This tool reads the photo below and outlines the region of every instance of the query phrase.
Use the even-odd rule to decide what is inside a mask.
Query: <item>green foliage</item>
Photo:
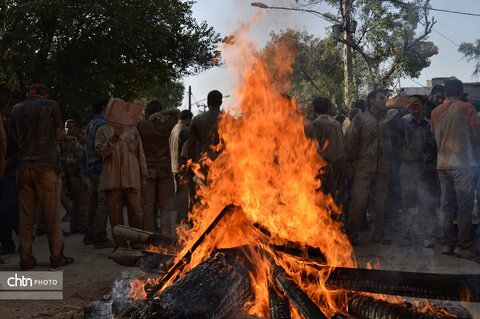
[[[404,77],[418,77],[421,71],[430,65],[430,58],[439,52],[434,43],[426,40],[435,22],[434,18],[430,20],[428,9],[430,0],[416,0],[408,2],[397,0],[380,1],[376,0],[326,0],[322,1],[308,0],[298,0],[299,6],[313,8],[320,3],[326,2],[338,10],[338,19],[344,21],[349,20],[342,14],[344,5],[351,5],[351,18],[359,23],[352,40],[348,43],[352,48],[355,56],[354,73],[364,72],[363,90],[368,90],[376,86],[388,88],[392,87],[396,79]]]
[[[111,95],[128,100],[155,97],[164,98],[156,95],[168,91],[177,92],[167,103],[178,104],[179,80],[182,76],[194,74],[212,66],[211,62],[217,54],[215,48],[220,39],[218,34],[204,22],[198,24],[192,17],[192,1],[170,0],[89,0],[85,1],[67,0],[50,0],[20,1],[8,0],[0,2],[0,89],[1,99],[10,104],[22,99],[29,85],[34,82],[44,82],[50,89],[51,97],[60,103],[64,115],[83,120],[91,115],[87,112],[91,99],[98,95]]]
[[[461,52],[468,61],[476,61],[475,70],[473,71],[473,75],[478,76],[480,75],[480,39],[476,39],[475,43],[461,43],[460,47],[459,47],[458,51]]]

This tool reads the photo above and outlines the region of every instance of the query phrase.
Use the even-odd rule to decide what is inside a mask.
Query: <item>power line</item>
[[[434,31],[450,42],[455,45],[455,46],[460,47],[459,44],[458,44],[446,36],[442,33],[437,30],[432,28],[433,32]]]
[[[474,13],[463,12],[451,10],[442,9],[434,8],[429,8],[429,10],[433,11],[437,11],[442,12],[451,13],[463,15],[476,16],[480,16],[480,14]]]
[[[443,9],[430,7],[427,7],[428,10],[441,12],[448,13],[458,14],[462,15],[475,16],[479,16],[480,18],[480,14],[476,13],[465,12],[452,10]],[[403,2],[399,0],[391,0],[389,1],[400,5],[409,5],[414,6],[418,8],[424,8],[424,6],[418,5],[414,3]]]

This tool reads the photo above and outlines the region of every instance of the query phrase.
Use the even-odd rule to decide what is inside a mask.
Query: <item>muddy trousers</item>
[[[371,221],[374,239],[381,239],[384,235],[384,204],[387,192],[389,179],[389,173],[372,173],[368,174],[354,175],[351,193],[352,198],[349,205],[347,224],[347,233],[352,236],[357,236],[361,229],[363,219],[367,209],[367,205],[370,197],[370,204],[369,206],[371,214]]]
[[[112,234],[114,226],[119,225],[126,225],[124,221],[123,207],[124,202],[127,206],[128,220],[128,226],[140,229],[142,221],[141,200],[141,196],[138,190],[131,188],[126,189],[122,189],[106,190],[106,205],[109,216],[112,229]],[[113,237],[116,247],[128,247],[125,241],[114,236]]]
[[[474,203],[474,197],[478,176],[478,172],[477,168],[469,168],[467,169],[460,169],[438,170],[438,174],[440,182],[441,190],[440,222],[443,232],[443,242],[448,245],[463,248],[469,248],[472,242],[472,214]],[[457,217],[458,225],[458,241],[455,235],[455,229],[454,224],[455,216]]]
[[[160,219],[160,233],[163,235],[171,235],[171,210],[170,199],[173,189],[173,178],[172,173],[161,169],[148,169],[149,173],[146,186],[142,190],[143,229],[145,230],[155,232],[157,227],[156,223],[157,215],[157,211],[159,211]]]
[[[88,174],[89,184],[89,197],[87,219],[85,237],[92,240],[96,243],[100,243],[107,240],[107,233],[106,229],[107,225],[106,196],[104,191],[97,190],[99,186],[100,180],[100,174]]]
[[[19,168],[17,171],[17,184],[19,195],[19,233],[20,255],[20,266],[25,267],[32,266],[36,261],[32,253],[32,233],[37,204],[39,203],[42,213],[42,220],[46,223],[50,253],[50,259],[51,263],[59,263],[64,259],[63,252],[63,235],[61,227],[60,207],[61,187],[61,176],[58,172],[49,168],[41,167],[36,168]]]
[[[87,217],[86,208],[85,198],[84,194],[85,190],[81,182],[80,176],[72,169],[65,169],[65,184],[67,187],[67,189],[63,189],[64,194],[68,190],[69,197],[73,200],[69,211],[71,220],[70,221],[70,231],[73,232],[84,231]]]

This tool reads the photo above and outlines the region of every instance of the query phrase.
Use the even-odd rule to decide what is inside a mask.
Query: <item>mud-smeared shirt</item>
[[[13,106],[11,117],[10,128],[12,135],[18,146],[18,154],[17,159],[19,168],[24,168],[47,167],[55,170],[60,171],[60,167],[55,136],[55,129],[62,129],[63,125],[58,104],[54,100],[41,99],[28,99]]]
[[[478,145],[479,145],[477,133],[479,122],[474,106],[469,103],[456,100],[451,100],[447,98],[444,103],[435,108],[432,113],[431,129],[434,133],[437,144],[437,169],[457,169],[479,167],[479,154]]]
[[[346,151],[346,160],[349,165],[353,166],[356,175],[375,173],[379,172],[384,173],[389,172],[390,164],[389,158],[391,151],[391,146],[390,133],[385,118],[386,112],[374,112],[369,110],[360,113],[354,117],[345,137]]]

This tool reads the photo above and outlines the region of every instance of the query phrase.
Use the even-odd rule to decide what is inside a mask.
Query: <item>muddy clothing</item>
[[[81,166],[83,161],[80,162],[82,154],[82,147],[76,140],[71,142],[65,142],[59,143],[60,149],[60,157],[63,168],[64,177],[64,181],[62,189],[62,192],[66,198],[66,192],[72,201],[69,213],[71,219],[70,224],[70,232],[75,233],[84,230],[86,222],[86,204],[84,192],[86,191],[81,179],[81,174],[83,170]]]
[[[146,160],[148,168],[158,168],[166,171],[171,172],[171,163],[169,142],[169,138],[172,130],[178,121],[178,116],[180,111],[176,109],[166,110],[151,115],[149,119],[140,121],[137,126],[139,132],[142,140]]]
[[[88,179],[88,200],[87,217],[85,233],[85,242],[93,241],[96,243],[100,243],[107,240],[107,233],[106,229],[107,225],[106,196],[104,192],[99,190],[100,182],[100,175],[102,164],[102,157],[96,152],[95,143],[96,132],[100,127],[104,126],[107,122],[106,118],[100,114],[96,114],[88,124],[86,128],[86,138],[84,164],[84,172]]]
[[[38,203],[43,214],[42,219],[47,228],[50,252],[50,260],[52,264],[57,264],[63,261],[63,236],[61,228],[60,213],[61,181],[59,164],[55,136],[55,130],[63,128],[58,104],[54,101],[43,99],[30,99],[13,106],[10,125],[12,135],[18,146],[18,157],[17,184],[19,195],[19,227],[20,267],[32,267],[36,262],[32,252],[33,223]]]
[[[95,145],[95,139],[98,128],[99,128],[107,123],[106,118],[102,115],[96,114],[89,123],[86,128],[86,156],[85,171],[87,175],[94,173],[98,175],[101,171],[102,165],[102,160],[101,156],[97,153]]]
[[[107,240],[107,230],[106,232],[107,222],[106,197],[105,192],[98,189],[100,184],[100,174],[96,173],[88,175],[89,184],[88,193],[88,201],[87,220],[85,234],[86,241],[92,240],[96,243],[100,243]]]
[[[185,123],[179,122],[174,126],[171,132],[169,139],[171,159],[171,171],[174,173],[180,173],[181,152],[184,144],[190,137],[190,129]]]
[[[218,131],[218,122],[223,113],[218,110],[210,110],[194,117],[190,126],[190,136],[188,150],[188,158],[198,161],[201,153],[206,153],[209,158],[213,160],[219,155],[219,151],[212,150],[211,146],[217,146],[220,142]],[[197,153],[197,143],[198,145],[198,153]]]
[[[128,225],[135,228],[141,228],[142,215],[141,204],[141,199],[142,181],[146,180],[148,172],[140,136],[137,129],[133,127],[126,128],[124,132],[119,136],[118,141],[114,140],[115,127],[107,124],[98,129],[95,143],[97,151],[103,158],[102,170],[100,176],[100,181],[99,190],[105,191],[106,197],[106,205],[109,216],[112,229],[119,224],[124,224],[123,217],[123,203],[126,202],[129,219]],[[125,246],[125,242],[118,238],[114,238],[116,247]]]
[[[342,192],[343,180],[343,169],[345,157],[345,152],[342,129],[340,123],[331,116],[327,114],[323,114],[318,116],[315,120],[308,124],[305,128],[305,132],[306,136],[317,141],[318,145],[318,153],[327,163],[327,165],[321,169],[322,171],[319,176],[321,183],[321,188],[324,193],[331,195],[335,202],[339,205],[342,203],[342,198],[339,197]]]
[[[395,129],[400,134],[401,140],[401,148],[400,157],[402,161],[416,163],[435,167],[437,152],[435,139],[430,129],[430,124],[428,120],[424,118],[421,122],[415,120],[412,115],[406,115],[397,122]]]
[[[429,99],[425,104],[424,107],[424,117],[429,120],[431,119],[431,115],[433,111],[436,107]]]
[[[173,178],[171,172],[171,162],[169,138],[172,130],[178,121],[179,110],[174,109],[172,110],[165,110],[152,114],[147,120],[143,120],[138,123],[137,127],[141,137],[144,149],[148,170],[148,174],[146,187],[142,191],[143,229],[150,231],[156,231],[157,225],[156,221],[159,210],[161,234],[170,235],[170,224],[171,216],[170,197],[173,191]]]
[[[61,170],[57,151],[55,136],[55,130],[63,128],[59,107],[55,101],[44,99],[30,99],[23,102],[16,104],[12,109],[10,126],[11,132],[19,148],[18,157],[18,168],[25,168],[47,167],[58,172]]]
[[[328,162],[343,161],[345,154],[343,136],[341,127],[338,121],[328,114],[320,115],[313,121],[306,126],[305,131],[307,137],[314,139],[318,142],[318,152],[321,156],[324,159]]]
[[[390,134],[386,121],[386,112],[372,111],[370,109],[355,116],[350,126],[346,135],[346,157],[347,165],[353,167],[354,173],[352,188],[352,198],[349,206],[347,224],[347,230],[349,234],[353,238],[357,237],[361,228],[363,217],[366,212],[368,199],[371,199],[370,208],[371,206],[371,222],[373,230],[373,237],[374,241],[382,240],[384,236],[384,203],[388,187],[389,177],[389,160],[391,147]]]
[[[106,205],[109,216],[112,229],[112,234],[114,226],[119,225],[125,225],[123,209],[124,203],[127,208],[128,226],[135,228],[141,229],[142,225],[141,193],[140,191],[132,188],[126,189],[114,189],[105,191],[106,197]],[[116,247],[128,247],[124,240],[113,235],[114,242]]]
[[[432,123],[431,127],[438,145],[438,152],[437,169],[459,169],[479,167],[479,140],[477,133],[479,122],[475,109],[470,103],[459,101],[451,101],[447,98],[444,103],[438,106],[432,113]]]
[[[433,225],[436,224],[435,203],[434,195],[431,190],[435,187],[437,181],[436,170],[436,145],[434,137],[430,129],[429,121],[425,118],[419,122],[410,114],[400,119],[395,125],[395,129],[401,137],[400,157],[401,161],[400,170],[400,179],[402,202],[402,211],[403,217],[401,221],[405,239],[413,240],[417,239],[426,240],[432,240]]]
[[[177,215],[177,224],[179,224],[188,217],[188,212],[190,201],[188,182],[185,175],[185,168],[181,169],[186,163],[186,154],[187,145],[190,134],[190,128],[185,124],[181,122],[178,122],[171,132],[170,139],[170,149],[172,160],[172,172],[174,177],[175,195]],[[182,150],[184,154],[182,155]]]
[[[356,176],[379,172],[384,173],[389,173],[389,157],[391,150],[390,132],[385,121],[385,112],[375,112],[368,110],[355,116],[347,131],[345,143],[346,151],[346,161],[347,165],[352,166]]]
[[[125,189],[132,188],[141,191],[141,179],[146,177],[148,173],[141,139],[139,133],[135,127],[126,128],[119,138],[118,142],[111,142],[115,131],[113,126],[107,124],[99,128],[96,135],[95,145],[98,153],[102,156],[103,160],[100,182],[100,190]]]
[[[441,203],[440,215],[444,244],[451,246],[456,246],[462,249],[470,247],[472,242],[471,229],[475,190],[478,179],[479,154],[478,149],[479,138],[478,133],[479,123],[474,107],[469,103],[448,99],[432,111],[432,127],[438,147],[438,154],[437,167],[441,188]],[[453,223],[456,214],[458,224],[458,241],[455,235],[455,228]]]

